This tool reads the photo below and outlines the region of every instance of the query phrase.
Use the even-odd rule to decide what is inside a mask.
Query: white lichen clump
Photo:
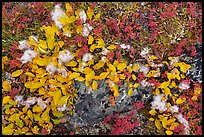
[[[162,101],[162,96],[163,98],[164,94],[159,94],[153,97],[153,101],[151,103],[151,109],[157,109],[161,112],[168,110],[167,109],[166,105],[166,101]]]
[[[58,60],[60,65],[64,64],[65,63],[70,62],[74,57],[70,51],[68,50],[64,50],[66,51],[60,51],[59,54],[58,59],[60,60]]]
[[[27,49],[31,48],[30,47],[30,46],[27,41],[28,40],[22,40],[24,41],[19,41],[19,44],[18,49],[22,50]]]
[[[52,62],[50,62],[46,68],[46,70],[50,73],[48,74],[52,75],[56,72],[57,68],[57,67],[54,66]]]
[[[182,83],[180,83],[178,88],[184,90],[191,88],[190,87],[188,83],[180,82]]]
[[[185,126],[184,130],[184,134],[189,135],[190,134],[189,130],[189,126],[188,122],[183,116],[180,112],[179,114],[176,114],[175,116],[178,120],[179,122]]]
[[[84,37],[88,37],[91,30],[93,29],[91,25],[90,27],[90,24],[86,23],[86,25],[85,23],[82,31],[82,36]]]
[[[83,56],[82,61],[85,62],[86,62],[92,59],[93,57],[94,56],[90,53],[85,53]]]
[[[63,24],[58,21],[61,17],[66,15],[59,5],[55,5],[55,7],[53,11],[51,13],[52,20],[54,21],[56,26],[60,29],[63,27]]]
[[[83,22],[84,24],[86,22],[87,18],[87,16],[84,10],[81,10],[79,14],[80,18]]]
[[[146,48],[143,49],[140,54],[143,58],[146,58],[149,53],[150,53],[150,49],[146,47]]]
[[[169,109],[171,113],[178,113],[179,108],[178,107],[177,105],[174,105],[169,108]]]
[[[35,51],[31,49],[27,49],[24,53],[22,57],[21,56],[20,60],[23,64],[28,62],[32,61],[32,59],[36,57],[38,54],[38,52],[35,52]]]

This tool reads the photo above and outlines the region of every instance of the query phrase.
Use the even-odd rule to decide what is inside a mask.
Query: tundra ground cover
[[[78,92],[74,85],[76,81],[84,83],[87,89],[87,94],[94,94],[100,86],[99,82],[103,80],[108,86],[109,103],[113,107],[117,107],[117,98],[123,98],[121,90],[125,84],[128,88],[124,91],[128,98],[136,96],[138,87],[152,87],[151,103],[145,104],[136,100],[134,104],[133,111],[129,114],[121,117],[119,113],[112,116],[106,116],[103,124],[108,125],[109,129],[106,134],[128,134],[134,129],[141,125],[134,111],[142,112],[144,105],[148,106],[146,114],[149,120],[155,127],[155,134],[165,134],[169,135],[176,134],[202,134],[202,88],[202,82],[196,82],[185,74],[193,67],[182,59],[182,55],[190,57],[195,57],[197,53],[196,48],[197,44],[202,45],[202,11],[201,3],[185,2],[162,3],[158,2],[135,2],[123,3],[115,2],[109,3],[105,2],[101,3],[92,2],[74,2],[69,3],[3,3],[2,8],[2,41],[3,45],[2,54],[2,128],[3,134],[56,134],[52,131],[61,123],[67,123],[63,116],[75,114],[75,104],[78,100]],[[78,134],[74,129],[67,130],[65,134]]]

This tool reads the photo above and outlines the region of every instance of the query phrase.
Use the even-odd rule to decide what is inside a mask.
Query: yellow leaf
[[[6,126],[8,127],[2,127],[2,135],[12,135],[14,131],[13,126],[12,127]]]
[[[44,85],[44,83],[38,82],[33,82],[32,87],[33,88],[39,88]]]
[[[170,86],[168,87],[172,88],[176,88],[177,86],[175,82],[176,81],[172,81]]]
[[[26,72],[25,75],[32,77],[36,77],[35,76],[34,74],[30,72]]]
[[[133,91],[133,89],[131,87],[128,92],[128,96],[131,96]]]
[[[127,66],[126,63],[120,63],[117,65],[117,69],[120,71],[123,71],[126,67]]]
[[[3,91],[10,91],[11,90],[11,86],[9,81],[5,80],[7,81],[4,81],[2,85],[3,89]]]
[[[103,39],[99,38],[98,40],[97,38],[97,45],[98,43],[97,48],[101,48],[105,47],[105,43],[104,43]]]
[[[31,129],[34,134],[39,134],[39,130],[38,126],[33,126],[35,127]]]
[[[64,44],[64,42],[63,41],[59,41],[58,43],[60,48],[62,48]]]
[[[98,85],[96,81],[94,80],[92,84],[92,89],[95,90],[97,89]]]
[[[180,124],[176,122],[175,122],[171,124],[170,129],[171,130],[175,130],[173,129],[179,125]]]
[[[107,47],[107,49],[112,50],[116,48],[116,46],[115,45],[111,45]]]
[[[39,114],[33,114],[34,121],[40,121],[40,119],[41,119]]]
[[[50,121],[49,110],[51,109],[48,108],[42,113],[41,118],[41,119],[45,121],[45,122],[49,122]]]
[[[90,35],[88,40],[88,44],[91,45],[92,44],[94,40],[93,36]]]
[[[27,127],[23,127],[21,130],[22,133],[25,133],[29,131],[29,128]]]
[[[172,119],[167,120],[167,125],[172,125],[172,123],[177,119],[173,118],[170,118]]]
[[[89,72],[91,73],[86,74],[85,79],[87,80],[85,81],[90,81],[94,78],[95,74],[95,72],[93,71]]]
[[[158,71],[152,70],[145,76],[148,77],[154,77],[157,72]]]
[[[16,70],[18,71],[14,71],[12,74],[12,77],[17,77],[22,74],[23,70]]]
[[[47,66],[49,62],[50,62],[49,57],[43,57],[45,58],[40,58],[36,59],[36,63],[40,66]]]
[[[176,100],[176,104],[181,104],[186,101],[186,98],[179,98]]]
[[[52,111],[52,114],[57,117],[61,117],[65,115],[61,112],[57,111]]]
[[[60,120],[58,119],[52,119],[52,120],[55,125],[60,124]]]
[[[118,74],[119,78],[121,79],[125,79],[127,77],[123,74]]]
[[[96,47],[96,44],[92,44],[89,49],[92,53],[95,49]]]
[[[42,112],[44,110],[37,104],[32,108],[33,112]]]
[[[110,64],[108,64],[109,69],[113,72],[116,72],[116,69],[114,65]]]
[[[32,110],[28,110],[27,114],[28,118],[30,118],[33,122],[33,115],[31,111]]]
[[[99,69],[104,66],[105,63],[101,61],[98,61],[100,62],[96,64],[92,67],[95,69]]]
[[[77,62],[72,60],[72,61],[69,62],[65,64],[65,66],[69,66],[73,67],[77,65]]]
[[[47,48],[47,42],[43,40],[39,40],[39,42],[38,46],[44,50],[48,49]]]
[[[158,57],[154,55],[151,55],[150,59],[153,60],[158,59]]]
[[[153,109],[154,110],[150,110],[149,113],[150,114],[153,116],[157,114],[157,111]]]
[[[3,98],[2,105],[3,106],[11,101],[11,97],[10,96],[6,96]]]
[[[88,6],[87,14],[89,19],[92,20],[92,16],[94,15],[94,11],[89,7]]]
[[[82,32],[83,28],[81,27],[77,27],[76,31],[78,35],[79,34]]]
[[[136,78],[136,77],[133,73],[132,75],[132,78],[135,82]]]
[[[69,21],[69,17],[66,15],[63,16],[62,15],[58,21],[63,24],[66,24],[67,22],[68,19]]]
[[[118,91],[114,91],[114,97],[118,97],[119,95]]]
[[[162,120],[162,125],[165,129],[167,125],[167,121],[168,117],[164,117]]]
[[[168,135],[172,135],[174,133],[171,131],[166,131],[167,136]]]
[[[62,94],[60,90],[59,89],[55,91],[54,94],[53,99],[56,106],[58,105],[59,101],[62,96]]]
[[[73,11],[71,5],[68,3],[65,4],[66,11],[67,13],[71,12],[72,14]]]
[[[194,95],[191,99],[195,101],[196,99],[197,101],[197,96]]]
[[[99,80],[105,79],[109,73],[110,72],[102,72],[98,77]]]
[[[134,64],[132,69],[133,71],[137,71],[138,70],[140,65],[138,64]]]
[[[67,103],[67,101],[69,97],[67,94],[65,97],[64,95],[61,99],[60,97],[59,104],[60,105],[68,104]]]
[[[155,119],[151,117],[149,120],[153,122],[154,120]]]
[[[202,91],[201,88],[196,88],[194,91],[195,96],[196,95],[199,95],[201,92]]]
[[[92,70],[92,69],[88,67],[85,67],[84,70],[84,74],[88,74],[93,71]]]
[[[84,81],[86,79],[83,77],[79,77],[76,79],[80,82]]]
[[[72,80],[70,79],[78,78],[80,75],[80,73],[74,72],[73,73],[69,75],[69,79]]]
[[[95,15],[95,18],[98,19],[100,18],[100,13],[99,13]]]
[[[155,121],[155,125],[159,131],[160,130],[162,129],[162,126],[159,120],[157,118]]]
[[[132,86],[135,88],[136,88],[141,84],[137,83],[136,83]]]
[[[185,73],[186,73],[186,72],[190,67],[191,69],[191,65],[187,64],[184,62],[178,62],[174,64],[175,67],[179,66],[181,71]]]

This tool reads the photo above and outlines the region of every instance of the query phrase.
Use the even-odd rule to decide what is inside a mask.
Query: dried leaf
[[[17,77],[23,73],[23,72],[22,68],[21,70],[14,71],[12,74],[12,77]]]

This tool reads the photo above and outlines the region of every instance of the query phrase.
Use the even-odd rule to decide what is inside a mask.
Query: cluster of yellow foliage
[[[3,113],[3,134],[40,134],[40,129],[44,129],[47,128],[50,132],[53,127],[53,123],[58,125],[60,117],[64,116],[64,112],[58,111],[58,108],[64,106],[68,107],[70,113],[73,114],[73,105],[77,98],[77,93],[73,86],[75,80],[83,82],[94,90],[98,89],[98,81],[104,79],[109,86],[114,97],[119,97],[119,88],[116,83],[121,80],[128,84],[129,88],[127,95],[131,96],[134,88],[136,88],[141,84],[136,81],[137,77],[136,76],[140,67],[139,62],[131,65],[123,58],[121,63],[116,60],[114,60],[112,64],[106,57],[103,61],[96,58],[92,58],[86,62],[76,58],[77,54],[83,45],[80,43],[76,43],[77,46],[75,50],[70,50],[73,57],[70,61],[63,63],[59,63],[59,53],[64,52],[71,47],[69,45],[65,45],[65,40],[56,40],[56,36],[68,34],[80,35],[83,30],[83,26],[78,26],[74,23],[80,18],[79,14],[82,9],[74,10],[69,3],[66,3],[66,14],[59,19],[59,21],[63,26],[62,30],[59,30],[55,24],[48,26],[42,26],[40,30],[44,32],[46,39],[40,39],[36,41],[29,36],[28,43],[34,50],[34,51],[39,53],[32,61],[28,63],[29,68],[26,70],[21,69],[13,72],[12,77],[16,78],[24,74],[27,80],[24,84],[26,88],[26,95],[29,95],[39,97],[44,101],[49,100],[45,108],[43,108],[37,104],[36,104],[31,108],[18,103],[9,96],[5,96],[2,101]],[[177,87],[175,81],[185,77],[178,71],[177,67],[170,71],[172,72],[167,73],[168,81],[162,82],[156,90],[155,94],[160,94],[160,91],[167,95],[171,96],[175,104],[180,104],[186,101],[184,99],[178,98],[178,95],[172,95],[170,88]],[[93,51],[96,49],[102,49],[106,48],[108,53],[116,51],[116,45],[106,45],[103,39],[97,35],[91,33],[87,39],[90,53],[96,56],[102,57],[102,52],[96,53]],[[175,118],[169,114],[156,116],[160,119],[154,118],[149,119],[156,122],[155,124],[158,129],[165,128],[167,134],[171,134],[174,127],[178,125]],[[55,67],[66,71],[66,76],[59,73],[51,74],[47,72],[46,68],[51,62]],[[94,15],[94,10],[89,8],[86,10],[89,20],[100,20],[100,14]],[[183,74],[191,67],[183,62],[178,62],[173,64],[176,67],[180,66],[180,70]],[[7,92],[11,90],[11,84],[7,81],[3,81],[3,91]],[[152,70],[145,76],[148,78],[154,77],[158,73],[156,70]],[[144,64],[147,66],[151,66],[151,64],[157,57],[153,55],[148,60],[148,64]],[[150,113],[153,116],[157,114],[156,110],[151,110]],[[7,59],[5,56],[3,59],[3,65]],[[51,118],[50,113],[54,116],[58,118]],[[125,75],[124,72],[127,72],[132,75]],[[168,64],[165,60],[163,64]],[[73,13],[71,17],[69,13]],[[172,106],[169,102],[168,106]],[[97,71],[102,70],[103,72]]]
[[[155,95],[157,95],[163,93],[164,95],[164,97],[162,99],[163,101],[167,99],[168,97],[168,101],[166,103],[167,111],[163,112],[160,112],[154,109],[150,110],[149,113],[152,117],[148,120],[156,122],[155,123],[155,125],[159,131],[166,131],[164,132],[168,135],[172,135],[175,127],[179,126],[179,123],[175,117],[170,111],[169,108],[174,105],[178,105],[178,106],[182,104],[186,101],[186,98],[181,98],[180,99],[179,94],[174,93],[173,95],[171,91],[174,87],[175,88],[181,92],[182,92],[182,89],[179,89],[177,84],[175,84],[179,82],[177,81],[184,79],[185,77],[184,73],[186,73],[189,68],[191,68],[192,67],[184,62],[180,62],[174,61],[176,62],[169,62],[171,63],[166,62],[166,63],[170,69],[171,68],[170,72],[167,72],[167,75],[168,81],[165,81],[158,86],[153,93]],[[176,58],[174,57],[170,57],[168,59],[171,61]],[[179,68],[179,69],[177,68],[178,66]]]

